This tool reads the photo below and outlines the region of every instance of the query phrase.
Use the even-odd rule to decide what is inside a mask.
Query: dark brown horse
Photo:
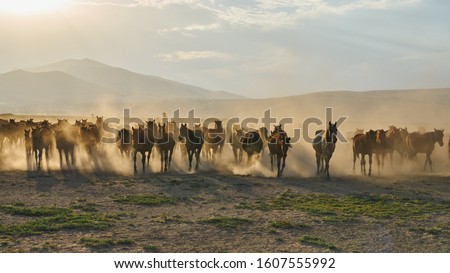
[[[376,142],[376,131],[370,130],[364,134],[360,134],[356,135],[353,139],[353,171],[355,171],[355,165],[356,159],[361,153],[361,173],[366,174],[365,155],[368,155],[369,161],[369,168],[368,175],[371,176],[372,157],[374,146]]]
[[[90,157],[92,159],[96,156],[97,148],[97,146],[100,142],[101,138],[99,130],[95,124],[91,124],[86,122],[83,122],[83,124],[80,129],[80,140],[81,144],[85,149],[87,153]],[[75,127],[78,127],[78,124],[75,124]]]
[[[405,140],[408,133],[407,134],[407,129],[398,128],[394,126],[389,126],[389,129],[387,130],[385,139],[386,141],[386,146],[385,153],[390,155],[389,156],[391,165],[391,169],[393,169],[393,153],[396,152],[400,155],[402,162],[403,160],[403,156],[406,155],[406,144]]]
[[[80,133],[79,129],[75,125],[71,125],[67,123],[68,124],[61,124],[55,131],[56,147],[59,153],[60,163],[60,168],[63,169],[63,158],[62,154],[64,153],[65,157],[65,160],[67,168],[75,168],[75,149],[79,142],[80,137]]]
[[[189,171],[191,171],[192,167],[192,160],[195,153],[196,160],[196,163],[195,170],[198,170],[200,162],[200,154],[204,143],[204,139],[203,132],[200,130],[196,130],[194,131],[188,128],[187,129],[187,124],[181,124],[179,134],[179,139],[181,140],[185,140],[185,143],[188,156],[189,164]]]
[[[129,158],[133,150],[132,135],[132,131],[127,129],[123,128],[119,130],[116,138],[116,145],[121,153],[122,157],[125,156]]]
[[[31,133],[31,129],[25,129],[24,132],[25,148],[27,165],[27,169],[30,170],[31,170],[32,162],[32,157],[33,149]],[[1,137],[0,140],[1,142]]]
[[[313,147],[315,151],[316,159],[317,171],[317,175],[319,175],[321,171],[325,172],[327,176],[327,179],[330,179],[329,167],[329,163],[335,150],[337,139],[337,135],[338,131],[337,126],[337,122],[333,123],[329,122],[327,130],[320,130],[316,131],[316,135],[313,141]]]
[[[424,166],[424,170],[426,170],[427,163],[429,163],[430,171],[432,171],[432,166],[431,155],[433,151],[436,141],[441,147],[444,145],[443,140],[444,135],[443,130],[439,130],[433,129],[435,130],[431,132],[427,132],[423,134],[416,132],[411,133],[407,136],[406,141],[408,149],[408,154],[409,158],[415,158],[418,153],[426,153],[426,158]]]
[[[41,170],[41,166],[43,151],[45,151],[46,165],[49,170],[50,150],[53,146],[54,140],[54,132],[47,126],[40,126],[36,128],[33,128],[31,133],[32,139],[32,145],[35,157],[37,170]]]
[[[213,162],[216,155],[221,155],[225,142],[226,138],[225,131],[222,125],[222,121],[220,120],[215,120],[214,122],[216,127],[212,128],[205,128],[203,129],[204,137],[204,141],[205,141],[203,149],[206,153],[206,157],[210,157]]]
[[[258,131],[256,131],[246,132],[242,139],[242,147],[244,151],[247,155],[249,164],[251,163],[254,156],[259,156],[263,148],[263,142],[261,137]]]
[[[288,151],[292,147],[290,143],[291,138],[287,136],[286,132],[282,131],[274,132],[269,138],[268,143],[269,152],[271,163],[271,170],[273,171],[274,156],[277,160],[277,177],[281,177],[283,171],[285,167],[285,163]],[[282,165],[280,164],[282,159]]]
[[[156,139],[156,145],[158,149],[160,154],[161,164],[161,172],[167,172],[170,167],[173,151],[174,148],[176,143],[173,134],[166,132],[166,126],[164,123],[161,127],[160,123],[158,126],[159,132],[160,137]]]
[[[137,174],[137,167],[136,165],[137,153],[140,153],[142,157],[141,159],[142,163],[142,168],[144,174],[145,172],[146,158],[147,160],[147,165],[149,165],[150,158],[153,146],[154,146],[155,140],[153,137],[153,131],[148,128],[141,128],[143,127],[134,128],[133,126],[132,131],[133,155],[134,169],[134,173]]]

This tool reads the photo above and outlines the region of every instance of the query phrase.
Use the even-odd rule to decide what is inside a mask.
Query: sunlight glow
[[[67,4],[68,0],[0,0],[0,13],[7,13],[21,15],[28,15],[44,13],[51,12],[61,9]]]

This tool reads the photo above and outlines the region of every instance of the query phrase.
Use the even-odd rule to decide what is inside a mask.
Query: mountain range
[[[121,68],[109,66],[89,59],[75,60],[69,59],[64,61],[42,66],[22,69],[13,71],[0,75],[0,91],[2,95],[0,103],[7,104],[13,104],[29,102],[36,103],[52,102],[59,103],[83,102],[89,99],[94,100],[107,96],[113,99],[130,98],[138,99],[155,98],[180,98],[203,99],[235,99],[244,97],[224,91],[214,91],[153,76],[140,74]]]
[[[279,117],[295,117],[297,121],[313,117],[323,116],[327,107],[333,108],[334,116],[348,116],[357,125],[375,121],[382,126],[389,124],[411,124],[415,126],[440,120],[438,125],[448,127],[450,112],[450,88],[430,89],[355,91],[329,91],[303,94],[294,96],[262,99],[253,99],[222,91],[214,91],[154,76],[140,74],[121,68],[109,66],[89,59],[75,60],[71,59],[43,66],[11,71],[0,75],[0,113],[52,114],[61,115],[88,115],[92,114],[119,115],[128,107],[136,115],[148,117],[161,116],[161,112],[167,112],[170,117],[177,108],[184,117],[190,109],[195,109],[196,115],[204,116],[214,116],[219,118],[248,116],[261,117],[268,108]]]

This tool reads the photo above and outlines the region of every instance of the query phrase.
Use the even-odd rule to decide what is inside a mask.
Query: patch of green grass
[[[144,251],[147,252],[159,252],[159,248],[157,246],[151,245],[145,245],[143,248]]]
[[[332,244],[327,243],[324,239],[318,237],[308,236],[303,236],[298,240],[303,244],[315,246],[327,248],[331,250],[335,250],[338,248]]]
[[[113,201],[120,203],[127,204],[146,205],[153,206],[164,204],[173,204],[177,202],[178,200],[177,198],[168,196],[163,194],[145,194],[141,195],[131,195],[115,197],[114,196]]]
[[[450,213],[450,207],[448,203],[431,202],[423,200],[403,198],[393,195],[381,194],[383,195],[355,195],[343,197],[339,197],[329,194],[298,194],[291,191],[287,191],[270,202],[269,206],[273,209],[277,209],[282,210],[289,209],[305,211],[311,215],[320,216],[325,220],[336,221],[355,221],[362,216],[372,217],[378,219],[394,219],[411,219],[415,217],[421,217],[429,213]]]
[[[274,228],[285,229],[299,229],[310,228],[310,226],[305,224],[297,223],[293,223],[287,220],[280,220],[278,221],[272,221],[270,222],[270,226]]]
[[[135,242],[131,240],[126,239],[122,240],[115,240],[107,238],[103,239],[104,238],[87,238],[85,237],[80,239],[80,242],[86,246],[86,247],[95,248],[101,248],[112,247],[122,245],[133,245]]]
[[[34,208],[26,207],[21,204],[19,206],[17,205],[8,205],[0,206],[0,211],[4,213],[12,215],[29,216],[37,217],[44,216],[52,216],[69,212],[71,210],[66,208],[48,207],[36,207]]]
[[[220,228],[227,229],[234,229],[240,226],[246,225],[252,223],[253,221],[249,219],[245,218],[235,217],[229,217],[223,216],[225,217],[216,217],[208,219],[202,220],[201,222],[209,224],[212,224]]]
[[[80,210],[86,212],[96,212],[98,211],[97,206],[95,203],[85,203],[81,204],[77,204],[70,207],[77,210]]]
[[[41,234],[45,232],[55,232],[61,230],[103,230],[111,226],[115,220],[115,216],[98,213],[79,213],[67,208],[28,207],[14,206],[2,206],[1,211],[13,215],[34,217],[36,218],[20,224],[6,225],[0,225],[0,235],[23,236]]]

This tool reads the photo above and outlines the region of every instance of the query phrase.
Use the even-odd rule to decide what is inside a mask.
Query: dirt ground
[[[104,229],[74,228],[44,231],[37,234],[15,234],[4,231],[6,227],[14,228],[40,217],[11,214],[4,210],[0,212],[0,252],[7,252],[237,252],[450,252],[450,176],[420,173],[415,175],[366,177],[358,175],[347,175],[333,178],[329,181],[323,178],[293,177],[277,179],[270,177],[201,171],[194,173],[177,172],[142,174],[136,176],[105,173],[85,173],[72,171],[39,172],[15,171],[1,171],[0,176],[0,205],[4,208],[10,206],[33,208],[51,207],[70,208],[76,212],[89,206],[95,213],[115,216],[110,225]],[[275,206],[276,200],[289,194],[295,197],[306,197],[335,198],[340,202],[350,196],[388,196],[402,202],[408,200],[423,207],[410,218],[399,217],[398,213],[391,217],[357,212],[354,219],[329,218],[337,214],[316,213],[312,210],[290,204],[283,207]],[[156,195],[174,198],[160,204],[143,204],[118,202],[118,197]],[[335,203],[331,209],[339,209],[340,203]],[[87,244],[88,240],[95,241],[97,245]],[[381,200],[375,201],[377,206],[386,201]]]

